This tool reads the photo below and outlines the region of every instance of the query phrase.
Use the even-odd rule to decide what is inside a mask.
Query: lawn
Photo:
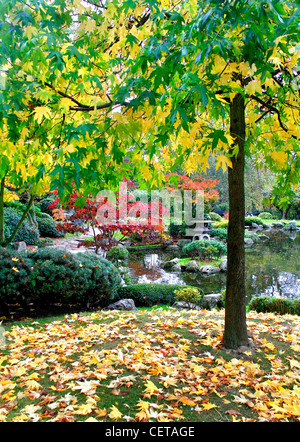
[[[0,421],[108,421],[195,422],[210,421],[300,421],[300,320],[299,316],[248,313],[248,327],[253,348],[235,352],[224,351],[221,345],[222,332],[224,323],[224,311],[180,311],[170,308],[153,308],[131,312],[102,311],[2,324],[2,347],[0,351]]]

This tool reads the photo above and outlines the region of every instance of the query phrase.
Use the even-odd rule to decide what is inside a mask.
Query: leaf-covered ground
[[[224,311],[179,311],[172,309],[153,309],[134,312],[101,311],[89,314],[73,314],[58,318],[38,320],[6,326],[0,351],[0,421],[150,421],[154,422],[173,421],[300,421],[300,317],[248,312],[248,327],[254,347],[238,353],[224,351],[221,345],[224,316]]]

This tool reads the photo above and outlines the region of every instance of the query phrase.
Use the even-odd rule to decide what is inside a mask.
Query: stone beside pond
[[[175,258],[171,260],[167,261],[162,264],[162,268],[166,270],[178,272],[184,271],[187,272],[200,273],[204,274],[209,275],[221,272],[227,272],[227,258],[223,257],[219,265],[217,266],[208,264],[204,265],[197,262],[197,260],[191,259],[187,262],[184,260],[180,260],[179,258]]]

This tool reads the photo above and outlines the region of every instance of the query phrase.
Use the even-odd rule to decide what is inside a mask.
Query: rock
[[[137,309],[133,300],[134,299],[123,299],[107,306],[106,309],[111,310],[132,310],[137,311]]]
[[[226,272],[227,270],[227,257],[226,259],[222,259],[219,265],[219,269],[223,272]]]
[[[297,230],[297,225],[296,221],[290,221],[288,225],[285,228],[285,229],[290,230]]]
[[[244,243],[246,246],[250,246],[254,244],[254,242],[251,238],[247,237],[244,238]]]
[[[188,309],[201,310],[201,307],[200,307],[195,304],[187,302],[180,301],[178,301],[174,303],[172,307],[179,309],[177,310]]]
[[[222,307],[223,302],[222,301],[222,294],[218,293],[216,294],[212,294],[204,295],[202,302],[202,305],[204,309],[211,309],[215,307]]]
[[[258,236],[259,235],[255,232],[250,231],[248,232],[247,233],[247,238],[249,238],[255,243],[259,241]],[[245,237],[246,239],[246,236]]]
[[[199,267],[198,263],[194,260],[191,260],[186,264],[185,269],[187,272],[199,272]]]
[[[268,236],[264,234],[260,234],[259,236],[258,234],[258,241],[262,242],[270,239],[269,238]]]
[[[173,265],[172,269],[173,271],[177,271],[181,272],[181,266],[178,262],[177,264]]]
[[[259,225],[258,224],[253,222],[254,223],[251,223],[252,228],[258,229],[259,227]]]
[[[14,248],[18,250],[16,251],[26,250],[27,248],[26,242],[22,241],[18,241],[20,242],[14,242],[13,245]]]
[[[176,245],[170,245],[165,249],[168,251],[179,251],[179,247]]]
[[[166,269],[170,269],[176,264],[179,262],[179,258],[175,258],[169,261],[167,261],[161,264],[162,268]]]
[[[218,273],[222,270],[218,267],[217,267],[209,265],[204,265],[206,266],[201,266],[200,271],[201,273],[206,274],[213,274]]]
[[[283,222],[279,222],[277,223],[273,223],[272,226],[273,228],[280,229],[284,228],[284,224]]]

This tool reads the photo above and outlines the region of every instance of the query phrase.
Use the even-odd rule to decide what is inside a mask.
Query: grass
[[[202,260],[199,258],[193,258],[187,257],[189,258],[183,258],[179,259],[178,263],[181,265],[187,265],[187,263],[191,260],[195,260],[197,263],[199,267],[209,265],[211,265],[215,267],[219,267],[220,263],[223,258],[216,258],[209,260]]]
[[[131,312],[104,311],[30,320],[2,325],[5,332],[5,341],[0,352],[0,421],[84,421],[88,420],[105,421],[175,421],[186,422],[209,421],[300,421],[299,399],[300,395],[299,317],[248,312],[248,326],[253,347],[236,352],[225,351],[221,344],[224,321],[224,311],[179,311],[165,306]]]

